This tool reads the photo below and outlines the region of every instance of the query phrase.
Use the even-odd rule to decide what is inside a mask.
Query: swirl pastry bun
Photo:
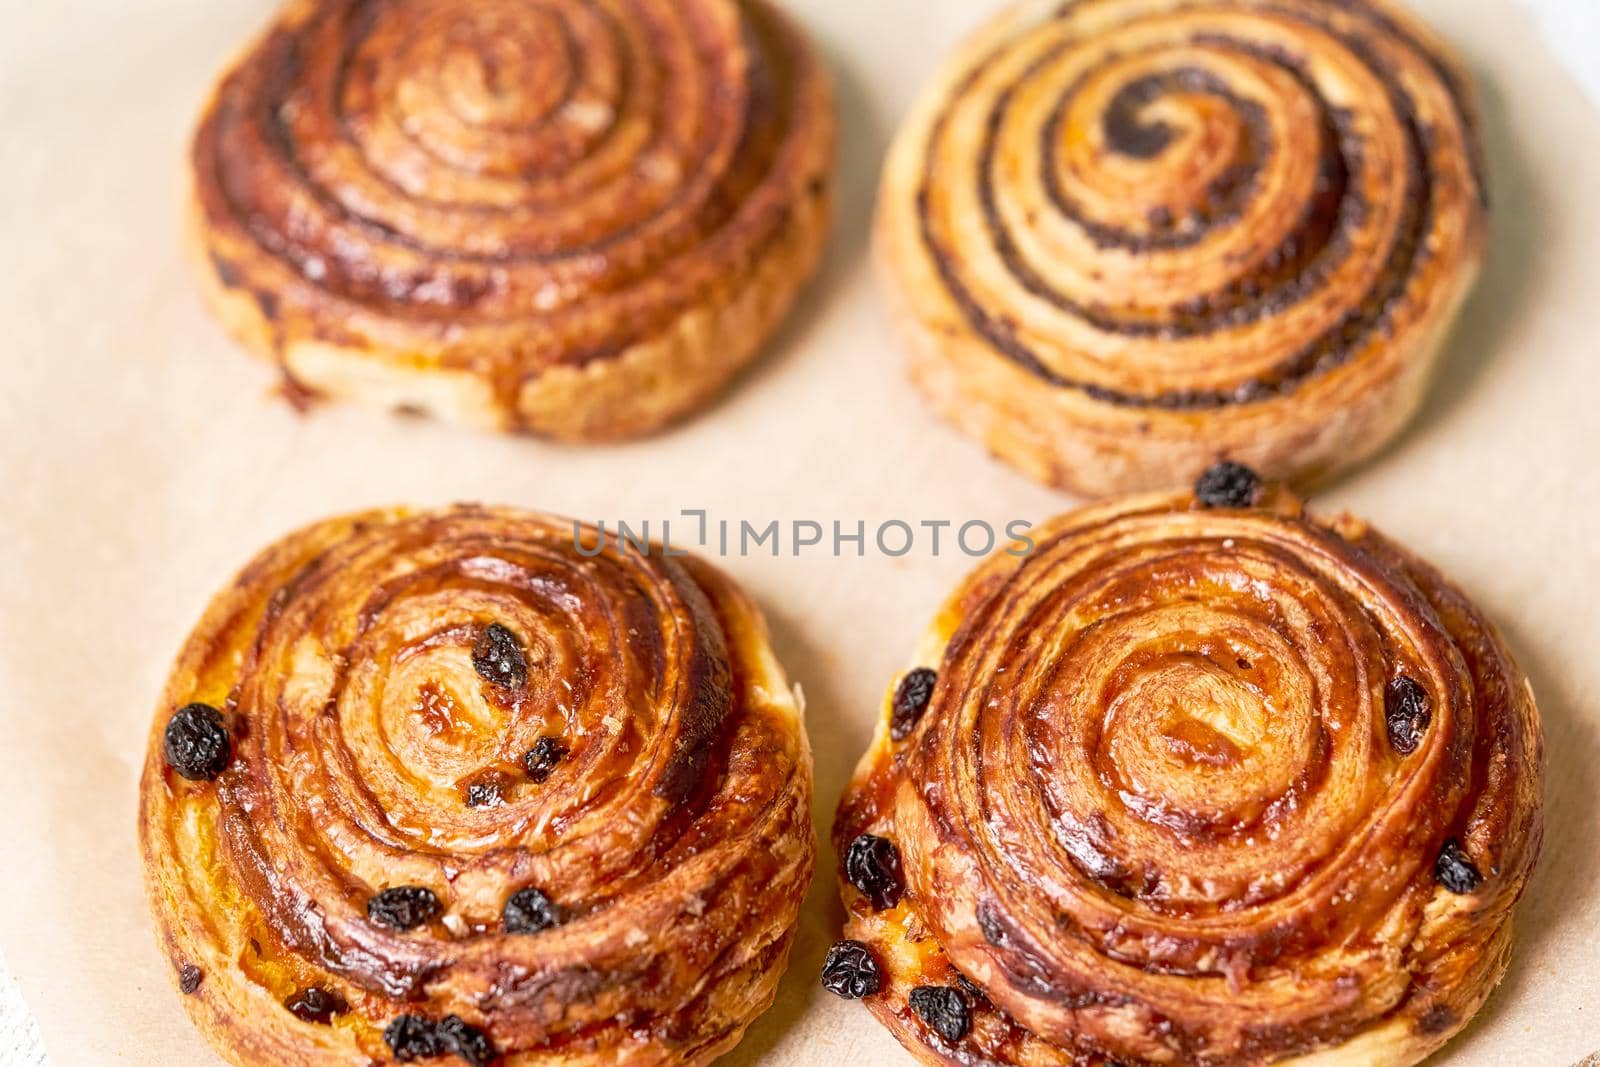
[[[1485,183],[1471,85],[1443,44],[1413,18],[1382,0],[1035,0],[1010,7],[965,45],[928,90],[896,139],[882,180],[875,241],[897,319],[909,342],[912,377],[942,415],[1035,479],[1091,495],[1180,488],[1221,456],[1236,458],[1274,479],[1312,482],[1365,459],[1396,435],[1418,408],[1445,335],[1479,270],[1486,238]]]
[[[237,340],[280,365],[289,394],[348,398],[478,426],[572,440],[618,439],[647,433],[707,402],[763,347],[818,264],[829,221],[835,119],[828,75],[795,25],[764,0],[294,0],[220,80],[202,114],[192,148],[191,243],[208,303]]]
[[[184,647],[161,699],[141,782],[140,831],[147,885],[160,937],[191,1017],[218,1052],[238,1066],[360,1064],[450,1057],[476,1065],[702,1065],[734,1045],[773,998],[814,866],[811,760],[798,705],[753,603],[708,564],[597,546],[594,531],[537,514],[464,506],[436,512],[374,511],[315,524],[266,549],[215,599]]]
[[[876,738],[844,796],[835,824],[848,922],[823,974],[830,989],[858,997],[923,1063],[1090,1067],[1154,1065],[1412,1065],[1465,1026],[1507,968],[1513,908],[1535,863],[1541,840],[1543,734],[1530,687],[1493,628],[1441,574],[1353,517],[1317,518],[1283,490],[1261,490],[1246,470],[1232,467],[1189,493],[1128,498],[1065,515],[1034,530],[1030,555],[996,554],[956,589],[885,702]]]

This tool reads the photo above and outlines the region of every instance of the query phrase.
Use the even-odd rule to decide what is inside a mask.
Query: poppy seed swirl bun
[[[771,650],[759,611],[731,582],[703,562],[597,548],[594,532],[536,513],[466,506],[437,511],[380,510],[334,519],[300,530],[264,551],[213,602],[182,650],[161,700],[141,783],[140,832],[147,884],[161,944],[194,1022],[222,1057],[247,1066],[359,1064],[452,1055],[473,1065],[702,1065],[729,1049],[773,999],[814,867],[811,762],[796,696]]]
[[[1354,518],[1318,519],[1285,491],[1268,489],[1258,506],[1204,506],[1188,494],[1136,497],[1068,514],[1031,531],[1037,549],[1023,560],[999,553],[958,586],[916,653],[913,676],[886,699],[879,731],[842,801],[835,828],[853,957],[840,953],[837,968],[877,972],[864,1003],[921,1061],[932,1065],[1405,1067],[1423,1059],[1468,1023],[1507,968],[1513,910],[1538,857],[1542,824],[1543,736],[1531,690],[1495,630],[1440,573]]]
[[[765,0],[294,0],[221,79],[202,114],[192,146],[191,244],[207,302],[238,341],[279,364],[291,395],[323,395],[434,415],[471,425],[570,440],[620,439],[648,433],[706,403],[756,354],[779,325],[820,260],[830,215],[835,116],[829,77],[797,27]]]
[[[1424,25],[1384,0],[1036,0],[1011,6],[965,45],[932,84],[896,139],[881,184],[875,240],[896,319],[909,343],[912,378],[942,415],[1028,475],[1090,496],[1182,487],[1217,458],[1236,458],[1275,480],[1312,482],[1364,460],[1396,435],[1417,410],[1446,334],[1479,271],[1486,241],[1485,179],[1472,89],[1458,62]]]

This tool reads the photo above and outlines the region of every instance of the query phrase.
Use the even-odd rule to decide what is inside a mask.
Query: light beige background
[[[179,168],[191,114],[218,65],[270,14],[270,0],[4,0],[0,43],[0,603],[0,942],[58,1064],[215,1062],[187,1023],[146,923],[134,836],[136,777],[154,701],[171,656],[210,595],[259,547],[298,524],[336,511],[389,502],[500,501],[592,518],[658,519],[695,506],[730,519],[1039,519],[1073,502],[1023,481],[929,418],[907,388],[866,260],[865,236],[876,169],[891,129],[943,52],[991,6],[962,0],[791,0],[835,63],[844,123],[841,221],[825,275],[770,354],[727,400],[684,428],[643,444],[586,451],[487,437],[356,410],[324,409],[302,418],[269,395],[269,372],[233,349],[201,311],[177,251]],[[1438,1059],[1453,1066],[1571,1064],[1600,1048],[1600,491],[1600,350],[1600,122],[1505,0],[1417,0],[1479,70],[1486,100],[1497,212],[1494,258],[1420,424],[1380,460],[1322,496],[1321,506],[1359,510],[1452,573],[1502,625],[1535,683],[1549,736],[1548,837],[1543,863],[1521,910],[1521,943],[1510,975],[1479,1021]],[[808,694],[817,765],[819,834],[868,730],[879,693],[967,559],[921,551],[903,559],[751,558],[724,561],[768,609],[782,656]],[[728,1062],[776,1064],[910,1063],[861,1008],[825,995],[814,976],[839,920],[827,848],[780,1001]]]

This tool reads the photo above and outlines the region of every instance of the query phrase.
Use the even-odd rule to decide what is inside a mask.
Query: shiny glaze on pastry
[[[827,76],[795,25],[763,0],[294,0],[220,80],[201,118],[192,149],[192,245],[208,301],[236,338],[280,364],[290,394],[339,396],[489,427],[574,439],[620,438],[647,432],[703,403],[755,354],[783,317],[820,257],[829,211],[835,115]]]
[[[913,377],[943,415],[1035,478],[1093,495],[1180,486],[1224,455],[1280,479],[1314,480],[1362,460],[1391,439],[1417,409],[1445,333],[1479,270],[1485,242],[1487,190],[1471,85],[1457,62],[1427,27],[1385,0],[1037,0],[1011,6],[957,52],[898,135],[882,183],[876,237],[889,292],[910,347]]]
[[[141,786],[140,835],[158,936],[191,1016],[218,1052],[237,1065],[363,1064],[394,1059],[384,1034],[402,1015],[472,1029],[505,1064],[704,1064],[733,1045],[773,997],[813,868],[810,756],[796,701],[754,605],[725,578],[702,562],[596,550],[595,531],[537,514],[461,506],[444,511],[379,510],[314,524],[268,548],[212,604],[182,651],[159,704]],[[174,715],[196,701],[220,709],[232,750],[193,781],[174,770],[163,738]]]
[[[1024,559],[996,554],[957,588],[917,651],[913,667],[938,672],[929,703],[909,730],[890,731],[895,692],[839,809],[834,837],[842,856],[864,832],[893,842],[904,891],[874,900],[841,874],[849,938],[866,944],[880,974],[866,1005],[923,1063],[974,1065],[1411,1065],[1464,1027],[1506,969],[1513,908],[1535,863],[1541,838],[1542,733],[1530,687],[1490,623],[1437,571],[1355,518],[1317,518],[1286,492],[1267,489],[1256,507],[1204,507],[1188,494],[1136,497],[1068,514],[1031,531],[1038,547]],[[968,1008],[968,1031],[947,1041],[909,1004],[914,987],[955,988]]]

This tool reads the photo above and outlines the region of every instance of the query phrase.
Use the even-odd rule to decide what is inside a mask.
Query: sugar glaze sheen
[[[556,517],[509,509],[463,506],[440,510],[385,509],[330,519],[293,533],[263,551],[215,599],[180,652],[153,722],[141,787],[139,831],[152,914],[186,1010],[215,1051],[239,1067],[324,1067],[413,1060],[527,1067],[702,1066],[733,1046],[776,994],[814,866],[811,759],[796,695],[771,649],[759,610],[730,580],[702,560],[610,551],[580,555],[600,534]],[[204,745],[168,745],[172,709],[195,708],[179,725],[202,722]],[[210,729],[225,719],[228,760]]]
[[[860,1000],[920,1061],[932,1065],[1264,1067],[1269,1064],[1411,1066],[1465,1027],[1506,969],[1512,946],[1512,910],[1535,864],[1542,836],[1543,733],[1530,687],[1492,624],[1439,572],[1355,517],[1320,517],[1270,481],[1247,507],[1217,507],[1186,493],[1134,497],[1066,514],[1034,529],[1038,550],[1025,559],[994,556],[955,589],[915,652],[911,666],[938,672],[939,685],[914,731],[895,736],[893,682],[885,693],[877,735],[842,798],[833,834],[841,855],[862,838],[893,843],[905,887],[892,906],[854,868],[839,875],[847,918],[841,937],[874,966],[877,989]]]

